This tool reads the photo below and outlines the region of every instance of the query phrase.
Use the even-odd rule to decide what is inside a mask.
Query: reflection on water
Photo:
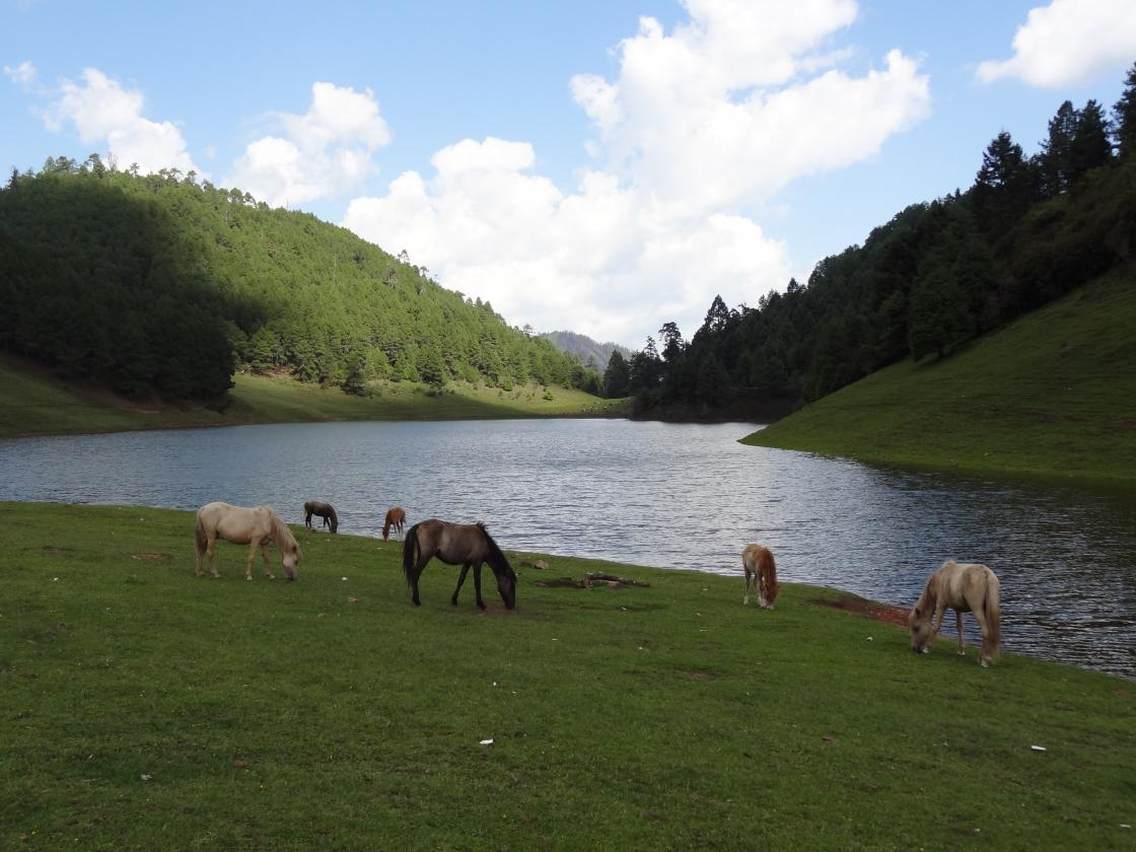
[[[317,498],[335,503],[343,531],[376,535],[387,506],[404,505],[411,523],[432,516],[458,521],[487,520],[502,546],[736,575],[741,589],[739,553],[745,542],[762,541],[775,550],[782,579],[834,586],[879,600],[910,605],[928,573],[947,557],[988,563],[1002,578],[1005,645],[1019,651],[1136,677],[1136,501],[1127,496],[879,469],[805,454],[743,446],[735,442],[751,428],[740,424],[691,425],[602,420],[298,424],[0,441],[0,499],[139,504],[191,509],[216,498],[239,504],[271,503],[291,522],[301,521],[303,500]]]

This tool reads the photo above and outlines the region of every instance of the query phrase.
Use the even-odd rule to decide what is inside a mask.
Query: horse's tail
[[[403,552],[403,565],[404,575],[409,586],[412,580],[412,573],[417,557],[417,553],[419,549],[417,532],[419,524],[416,524],[410,528],[405,537]]]
[[[989,640],[992,654],[997,652],[1000,645],[1000,580],[990,571],[983,603],[983,613],[989,629]]]
[[[196,519],[195,530],[195,545],[198,556],[200,556],[206,552],[208,547],[208,539],[204,523],[199,512]]]

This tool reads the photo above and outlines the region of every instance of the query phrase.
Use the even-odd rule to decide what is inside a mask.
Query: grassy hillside
[[[598,377],[545,341],[509,326],[487,301],[442,288],[404,254],[397,259],[348,231],[304,213],[268,207],[235,189],[227,191],[170,170],[147,176],[109,170],[94,156],[84,163],[50,158],[39,174],[15,174],[0,190],[0,349],[24,355],[75,378],[90,381],[128,395],[210,400],[224,393],[236,365],[267,373],[284,368],[303,380],[360,392],[369,380],[391,378],[440,386],[456,380],[508,389],[528,383],[598,388]]]
[[[1136,484],[1136,282],[1131,268],[1106,276],[980,340],[944,360],[899,363],[871,375],[746,438],[746,443],[848,456],[867,461],[900,463],[973,471],[1005,471],[1046,474]]]
[[[492,592],[486,614],[476,612],[468,586],[458,609],[448,605],[456,570],[432,564],[423,575],[423,607],[411,607],[398,566],[398,544],[297,530],[305,552],[298,583],[241,580],[243,548],[223,544],[220,581],[192,576],[191,514],[147,509],[2,504],[5,588],[0,608],[0,847],[24,849],[287,848],[765,848],[788,849],[1115,848],[1131,844],[1136,815],[1136,687],[1116,678],[1008,655],[987,671],[943,645],[928,657],[912,655],[903,630],[825,606],[835,592],[787,585],[774,612],[741,606],[741,579],[605,565],[607,570],[648,581],[652,588],[538,588],[536,579],[580,574],[601,564],[551,556],[547,572],[519,567],[518,610],[508,614]]]
[[[238,374],[223,412],[198,405],[173,405],[159,402],[141,403],[60,381],[25,361],[0,356],[0,438],[25,435],[100,432],[155,428],[333,420],[454,419],[550,416],[620,416],[626,411],[626,401],[601,399],[577,390],[523,385],[506,390],[454,382],[442,393],[418,383],[372,383],[370,396],[349,395],[339,390],[287,378]]]

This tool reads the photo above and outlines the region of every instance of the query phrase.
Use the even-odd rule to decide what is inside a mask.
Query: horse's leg
[[[420,606],[419,585],[419,579],[421,574],[432,555],[420,554],[418,562],[416,565],[411,578],[412,594],[412,600],[415,606]]]
[[[209,562],[212,578],[220,578],[217,568],[216,537],[211,537],[207,539],[207,557]]]
[[[481,581],[481,571],[482,563],[478,562],[474,564],[474,576],[476,596],[477,605],[481,610],[485,610],[486,606],[482,598]]]
[[[768,597],[768,590],[765,575],[759,564],[756,574],[756,582],[758,589],[758,593],[759,605],[763,608],[769,608]]]
[[[745,575],[745,583],[743,601],[743,605],[748,605],[751,582],[751,576],[748,569],[744,569]]]
[[[255,536],[250,542],[248,556],[246,562],[246,567],[245,578],[247,582],[253,580],[252,573],[252,567],[255,561],[256,553],[261,542]]]
[[[456,587],[451,598],[451,603],[453,606],[457,606],[459,592],[465,580],[468,571],[472,564],[468,561],[463,564]]]
[[[964,656],[966,652],[965,647],[965,642],[963,630],[963,618],[961,610],[956,609],[956,617],[958,637],[958,654]]]
[[[271,568],[271,566],[264,543],[262,542],[259,547],[259,550],[264,562],[264,572],[268,579],[274,580],[275,576]]]
[[[981,633],[982,639],[980,658],[979,662],[982,667],[988,667],[992,659],[992,652],[990,638],[990,627],[981,606],[973,609],[973,613],[979,625]]]

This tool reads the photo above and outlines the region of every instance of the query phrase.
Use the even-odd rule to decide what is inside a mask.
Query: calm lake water
[[[613,420],[530,420],[408,423],[292,424],[0,441],[0,499],[148,505],[190,509],[217,498],[238,504],[270,503],[289,521],[301,522],[304,499],[323,498],[337,506],[343,532],[376,535],[387,506],[402,504],[412,522],[433,516],[456,521],[486,520],[503,547],[736,575],[741,598],[740,549],[747,542],[762,541],[775,550],[781,579],[833,586],[878,600],[910,606],[928,573],[947,557],[988,563],[1002,579],[1005,646],[1014,650],[1136,678],[1136,498],[1067,488],[887,470],[799,453],[743,446],[736,441],[755,427],[744,424],[687,425]]]

